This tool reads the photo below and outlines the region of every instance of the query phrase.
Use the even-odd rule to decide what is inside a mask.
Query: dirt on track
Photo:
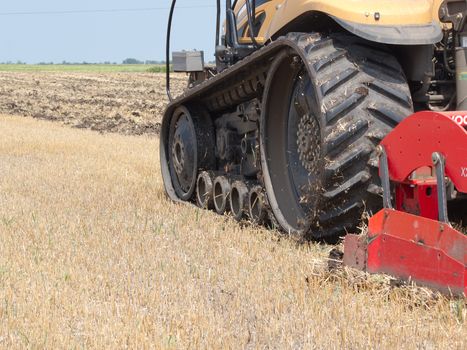
[[[159,132],[162,115],[167,99],[165,92],[165,74],[155,73],[121,73],[25,72],[0,72],[0,113],[14,115],[29,116],[39,119],[58,121],[76,128],[86,128],[102,132],[113,132],[138,135],[145,134],[155,134]],[[180,93],[186,85],[186,76],[182,74],[172,74],[172,88],[175,94]]]

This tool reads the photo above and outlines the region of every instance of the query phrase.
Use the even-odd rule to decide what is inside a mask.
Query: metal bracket
[[[432,154],[433,165],[434,163],[435,168],[437,183],[438,206],[439,220],[440,222],[449,223],[447,209],[447,200],[445,180],[445,160],[443,155],[437,151]]]
[[[391,202],[390,183],[387,154],[384,146],[380,145],[377,148],[377,152],[379,157],[380,163],[380,177],[382,185],[383,191],[383,207],[389,209],[393,209],[393,206]]]

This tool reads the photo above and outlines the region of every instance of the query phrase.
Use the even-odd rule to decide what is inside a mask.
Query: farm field
[[[160,73],[118,72],[109,72],[105,73],[93,71],[91,66],[85,66],[90,70],[82,72],[53,71],[49,72],[41,71],[0,71],[0,113],[3,113],[56,121],[77,128],[87,128],[101,132],[116,132],[126,134],[158,134],[163,109],[167,101],[165,90],[165,74]],[[186,87],[186,78],[184,74],[172,74],[172,88],[175,94],[179,93]]]
[[[231,219],[188,205],[175,204],[164,197],[158,162],[158,140],[153,131],[141,136],[129,136],[80,130],[37,119],[58,120],[71,126],[136,135],[135,126],[127,120],[122,128],[81,125],[95,114],[112,119],[116,110],[131,121],[130,111],[141,110],[138,122],[144,125],[157,125],[164,102],[163,91],[149,75],[62,75],[42,76],[0,75],[0,110],[17,116],[0,115],[0,308],[0,348],[93,348],[303,348],[466,349],[466,308],[464,299],[449,299],[421,288],[397,286],[384,276],[370,276],[348,269],[328,270],[327,261],[331,246],[316,244],[300,244],[285,236],[260,228],[238,224]],[[148,112],[139,103],[151,103],[155,106]],[[43,113],[57,118],[41,118],[34,113]],[[14,97],[15,108],[5,105]],[[40,86],[34,96],[34,79]],[[52,101],[57,110],[47,107]]]
[[[125,64],[48,64],[0,64],[0,72],[88,72],[95,72],[100,73],[105,72],[109,73],[126,72],[140,72],[140,73],[159,70],[163,71],[166,67],[161,65]]]

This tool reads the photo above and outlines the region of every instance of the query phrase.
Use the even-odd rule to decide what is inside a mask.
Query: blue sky
[[[73,1],[53,0],[17,0],[8,2],[4,0],[0,4],[0,62],[21,60],[28,63],[74,61],[102,62],[104,61],[119,62],[128,57],[159,60],[165,59],[165,38],[168,10],[171,0],[87,0]],[[173,50],[188,49],[200,49],[205,50],[206,59],[211,60],[214,51],[215,11],[216,0],[177,0],[177,8],[173,24],[172,45]],[[14,15],[13,12],[41,12],[79,10],[139,9],[144,8],[164,8],[159,10],[124,12],[108,12],[91,13]]]

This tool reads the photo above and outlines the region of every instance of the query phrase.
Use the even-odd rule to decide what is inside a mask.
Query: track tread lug
[[[361,171],[353,176],[343,183],[336,188],[324,192],[324,197],[328,199],[333,199],[349,191],[354,187],[360,183],[364,183],[368,181],[370,178],[369,172],[365,171]]]
[[[330,123],[342,116],[347,112],[355,108],[359,103],[363,101],[365,95],[359,92],[353,92],[350,96],[346,98],[342,101],[334,105],[325,112],[325,117],[327,122]]]
[[[332,40],[329,38],[322,38],[320,39],[315,41],[311,43],[310,43],[304,47],[304,51],[310,54],[324,48],[332,46]]]
[[[404,119],[397,113],[393,110],[388,108],[385,106],[375,106],[373,107],[369,107],[367,108],[368,110],[373,116],[374,117],[390,127],[393,128],[400,122]]]
[[[319,214],[319,219],[322,224],[333,220],[339,217],[347,214],[353,210],[361,208],[363,204],[359,202],[354,202],[350,201],[342,205],[329,210],[324,213]]]
[[[355,68],[347,68],[347,69],[340,73],[334,75],[334,77],[322,84],[320,88],[321,90],[322,95],[325,96],[335,90],[340,86],[344,84],[350,80],[358,74],[360,72]]]
[[[360,119],[352,123],[347,124],[344,131],[335,134],[331,134],[325,141],[326,147],[326,152],[327,154],[331,153],[336,150],[336,148],[340,147],[341,145],[349,143],[349,141],[353,139],[357,136],[362,134],[367,130],[369,126],[369,122],[365,120]]]
[[[312,65],[315,71],[318,72],[334,63],[343,58],[347,55],[345,50],[338,50],[323,58],[320,58],[313,62]]]
[[[409,108],[412,104],[410,96],[379,81],[375,80],[369,83],[368,82],[368,87],[373,90],[383,95],[396,101],[405,107]]]
[[[331,178],[337,174],[343,172],[347,168],[351,166],[356,161],[366,156],[372,152],[367,147],[358,147],[347,153],[345,153],[340,157],[329,162],[325,169],[326,175],[327,178]]]

